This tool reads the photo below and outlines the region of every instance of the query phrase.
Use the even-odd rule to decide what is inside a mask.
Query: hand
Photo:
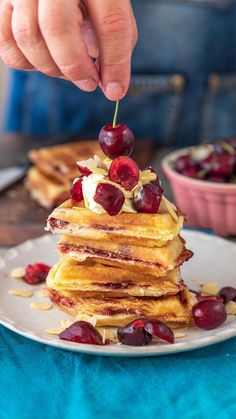
[[[24,70],[37,70],[49,76],[64,78],[71,81],[84,91],[94,91],[99,84],[107,98],[111,100],[119,100],[126,94],[130,80],[131,58],[134,46],[137,40],[137,30],[135,20],[129,0],[79,0],[3,0],[0,12],[0,56],[7,65],[14,68]],[[96,58],[95,62],[91,57]]]

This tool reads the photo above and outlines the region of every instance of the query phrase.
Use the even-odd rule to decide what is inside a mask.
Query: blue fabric
[[[236,120],[235,116],[236,100],[236,0],[144,0],[134,0],[133,5],[139,29],[139,40],[133,57],[132,68],[132,83],[128,94],[121,104],[120,109],[119,120],[128,124],[137,137],[154,139],[159,144],[183,146],[193,144],[206,139],[214,140],[221,137],[236,135]],[[112,120],[114,104],[105,99],[100,90],[89,94],[82,92],[70,83],[60,80],[53,79],[37,73],[12,71],[10,97],[7,107],[5,130],[41,135],[72,134],[82,137],[96,137],[102,125]]]
[[[53,348],[31,341],[0,326],[0,419],[7,419],[158,419],[235,419],[236,409],[236,338],[207,348],[181,354],[151,358],[110,358],[82,355]]]

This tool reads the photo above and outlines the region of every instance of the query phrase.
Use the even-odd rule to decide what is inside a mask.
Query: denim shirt
[[[132,79],[129,91],[120,104],[119,120],[129,125],[136,137],[149,138],[160,144],[182,146],[229,136],[236,135],[236,0],[134,0],[132,3],[139,30],[139,40],[132,60]],[[82,92],[70,83],[62,80],[50,78],[36,72],[22,72],[13,70],[6,116],[6,130],[36,135],[74,134],[86,138],[96,138],[101,127],[113,119],[114,103],[107,100],[99,89],[91,93]]]

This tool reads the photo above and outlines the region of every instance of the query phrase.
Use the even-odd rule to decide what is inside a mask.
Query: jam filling
[[[128,281],[124,282],[119,282],[97,283],[93,283],[92,285],[110,289],[114,290],[119,289],[127,289],[134,286],[134,283],[131,281]]]
[[[60,305],[62,305],[69,308],[74,307],[72,306],[76,305],[76,302],[75,302],[71,299],[68,297],[66,297],[59,294],[56,290],[52,289],[51,291],[50,289],[50,297],[52,301]]]
[[[91,224],[91,227],[98,230],[110,231],[114,231],[122,229],[119,227],[109,226],[98,224]]]
[[[159,268],[167,269],[168,268],[159,263],[155,262],[144,261],[137,258],[133,258],[128,256],[128,255],[119,254],[114,252],[107,252],[99,249],[95,249],[90,247],[77,245],[65,244],[59,243],[59,246],[62,253],[68,253],[71,251],[75,251],[79,253],[87,253],[93,256],[98,257],[109,259],[115,259],[140,263],[142,263],[146,265],[155,266]]]
[[[108,316],[112,316],[118,314],[131,314],[140,315],[140,312],[138,310],[132,309],[115,309],[107,308],[100,311],[101,316],[102,315]]]
[[[48,220],[49,224],[52,229],[57,228],[61,229],[69,225],[69,223],[65,221],[56,219],[52,217],[51,216]]]

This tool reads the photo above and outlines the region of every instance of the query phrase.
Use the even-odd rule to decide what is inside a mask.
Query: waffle
[[[153,276],[138,273],[119,268],[93,263],[89,263],[81,264],[70,258],[62,257],[55,267],[51,269],[47,278],[47,287],[62,291],[76,291],[76,297],[111,298],[134,297],[159,297],[165,295],[175,295],[184,287],[180,279],[180,274],[178,269],[170,272],[163,278],[157,278]]]
[[[146,247],[129,245],[121,245],[111,241],[109,242],[104,242],[93,240],[87,240],[83,238],[65,235],[60,239],[58,246],[58,250],[61,255],[66,255],[75,259],[81,262],[89,259],[92,262],[105,264],[111,266],[115,266],[137,272],[142,272],[146,274],[157,276],[163,276],[169,271],[175,269],[192,256],[192,252],[186,249],[183,240],[178,236],[172,241],[161,247],[154,247],[150,248]]]
[[[48,147],[42,148],[38,150],[33,150],[29,152],[29,158],[41,171],[43,173],[61,183],[67,183],[74,179],[78,174],[78,168],[76,164],[76,160],[85,160],[95,154],[104,159],[104,155],[101,150],[97,141],[85,140],[86,141],[81,141]]]
[[[76,292],[70,291],[59,291],[49,288],[49,293],[52,300],[55,303],[62,309],[77,319],[91,321],[95,320],[97,326],[112,326],[121,327],[136,319],[141,317],[154,319],[163,321],[172,327],[180,327],[187,326],[192,324],[191,313],[191,305],[192,307],[191,295],[187,289],[174,296],[170,296],[158,298],[118,298],[114,299],[82,298],[78,297]]]
[[[49,209],[52,208],[61,203],[66,199],[69,198],[70,183],[62,184],[54,181],[54,179],[44,175],[37,167],[31,167],[28,172],[25,182],[25,187],[29,190],[31,197],[35,200],[42,206]]]
[[[98,214],[87,209],[82,206],[73,207],[70,200],[68,200],[53,211],[48,219],[47,227],[52,233],[67,234],[90,240],[109,241],[115,241],[116,243],[128,245],[140,245],[150,247],[165,245],[168,241],[173,240],[179,233],[183,224],[183,216],[178,216],[178,222],[174,221],[170,214],[165,210],[156,214],[132,213],[122,213],[114,217],[107,214]]]

